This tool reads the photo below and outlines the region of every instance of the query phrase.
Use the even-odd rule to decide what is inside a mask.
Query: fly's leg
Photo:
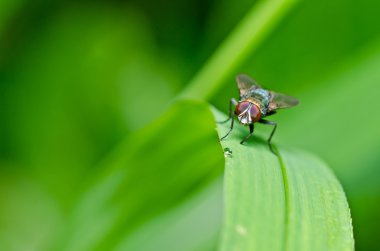
[[[233,121],[233,106],[235,106],[239,103],[233,98],[230,100],[229,111],[229,116],[226,120],[219,122],[216,123],[221,124],[228,122],[231,118]]]
[[[222,140],[226,138],[231,132],[233,129],[234,123],[233,114],[234,116],[233,110],[233,106],[235,106],[239,103],[233,98],[230,100],[229,115],[229,116],[227,120],[220,122],[216,122],[220,124],[228,122],[230,120],[231,120],[231,124],[230,129],[225,136],[224,136],[219,140]]]
[[[254,131],[254,125],[252,122],[250,125],[249,123],[249,129],[250,131],[249,134],[239,143],[242,144],[252,136]]]
[[[222,140],[226,138],[230,133],[233,129],[234,123],[234,119],[232,118],[233,119],[229,118],[231,119],[231,124],[230,129],[225,136],[224,136],[219,140]]]
[[[263,120],[265,119],[261,119],[257,122],[268,125],[272,125],[273,127],[273,129],[267,141],[270,149],[274,154],[276,154],[273,149],[271,144],[271,140],[275,132],[277,127],[277,123],[273,121]]]
[[[268,141],[269,145],[271,142],[271,140],[275,132],[277,127],[277,123],[273,121],[263,120],[265,119],[261,119],[257,122],[264,124],[271,125],[273,126],[273,129],[267,141]]]

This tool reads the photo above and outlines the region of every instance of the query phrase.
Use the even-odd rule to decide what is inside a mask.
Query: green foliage
[[[247,129],[237,124],[235,129],[229,137],[222,141],[223,147],[231,150],[232,154],[226,158],[224,183],[225,205],[224,223],[220,250],[354,250],[354,243],[349,208],[342,188],[334,176],[324,163],[317,158],[305,152],[280,147],[278,156],[271,152],[266,142],[256,137],[247,142],[244,146],[240,144],[241,139],[247,134]],[[229,124],[218,125],[219,137],[224,136],[229,129]],[[223,121],[226,117],[219,112],[215,111],[216,120]]]
[[[292,123],[283,125],[277,136],[280,142],[292,142],[299,147],[305,148],[317,153],[330,163],[345,188],[352,212],[355,236],[363,250],[369,249],[376,235],[373,231],[367,231],[367,229],[374,229],[380,220],[379,215],[373,212],[380,202],[380,192],[378,184],[380,173],[378,166],[380,158],[376,152],[379,146],[380,136],[377,132],[380,122],[379,117],[374,115],[379,108],[376,102],[379,93],[378,84],[380,80],[380,75],[377,69],[380,64],[380,52],[378,40],[333,69],[327,77],[316,84],[316,88],[301,95],[302,107],[296,114],[279,114],[280,120],[286,115]],[[323,102],[318,98],[323,95]],[[340,149],[335,151],[331,149]]]
[[[216,1],[186,0],[178,2],[162,0],[102,1],[39,1],[5,0],[0,2],[0,205],[0,250],[173,250],[200,251],[252,247],[297,250],[352,250],[351,225],[342,189],[326,166],[313,156],[288,147],[293,146],[313,152],[325,159],[342,183],[352,211],[357,250],[379,250],[377,238],[380,205],[378,141],[380,121],[375,114],[380,107],[376,101],[379,91],[379,1],[369,0],[360,3],[345,0],[329,1],[236,1],[226,0]],[[300,106],[280,113],[272,118],[280,123],[273,142],[288,146],[279,148],[281,161],[270,153],[264,141],[268,128],[256,126],[256,136],[245,149],[236,144],[244,133],[238,128],[224,144],[232,144],[232,158],[227,158],[225,191],[221,182],[223,155],[214,129],[215,125],[208,104],[193,101],[169,102],[177,96],[206,99],[221,110],[226,111],[229,99],[237,92],[233,78],[239,72],[247,72],[266,87],[294,95],[301,100]],[[256,165],[235,167],[238,155],[243,156]],[[254,232],[254,238],[242,238]],[[222,196],[226,199],[223,209]]]
[[[61,244],[62,250],[129,250],[121,246],[131,247],[136,240],[125,241],[134,230],[147,221],[185,202],[193,206],[192,197],[212,182],[222,171],[222,159],[213,127],[214,123],[210,112],[205,104],[182,102],[175,105],[159,119],[149,126],[130,135],[125,143],[122,143],[99,169],[99,173],[93,178],[78,202],[70,221],[72,227],[67,230],[68,235]],[[210,223],[219,222],[220,208],[216,205],[207,205],[209,211],[199,212],[195,215],[210,218]],[[199,222],[207,229],[211,231],[195,241],[200,245],[209,238],[215,238],[217,229],[214,225],[207,226],[208,222]],[[166,228],[175,223],[173,218],[170,214],[165,220],[158,219],[161,228]],[[191,206],[187,208],[187,212],[182,209],[179,214],[194,218]],[[201,226],[189,227],[190,234]],[[163,251],[165,246],[158,237],[150,236],[161,242]],[[178,243],[185,248],[188,242]],[[181,238],[173,234],[172,238]],[[147,247],[152,244],[146,242]]]
[[[243,20],[239,24],[205,65],[189,84],[187,88],[183,91],[182,96],[196,98],[209,99],[228,76],[232,74],[246,57],[256,49],[263,40],[281,19],[294,5],[298,1],[292,0],[277,0],[275,1],[267,1],[256,4]]]

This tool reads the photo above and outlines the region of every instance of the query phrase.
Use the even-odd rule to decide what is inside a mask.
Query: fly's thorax
[[[270,94],[267,90],[259,88],[260,89],[253,89],[251,90],[242,97],[242,100],[247,100],[257,105],[260,109],[260,111],[263,116],[267,113],[270,101]]]
[[[261,111],[260,107],[257,103],[253,102],[250,100],[242,100],[244,101],[240,101],[236,107],[235,112],[235,114],[238,118],[239,122],[243,124],[243,125],[247,125],[258,121],[261,117]]]

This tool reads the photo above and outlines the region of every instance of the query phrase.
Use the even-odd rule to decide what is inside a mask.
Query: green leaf
[[[325,164],[313,155],[300,151],[280,147],[278,155],[273,154],[264,140],[254,137],[245,145],[240,145],[240,140],[249,132],[237,124],[235,129],[227,139],[222,141],[222,147],[231,149],[232,153],[226,157],[224,188],[225,198],[225,211],[220,250],[354,250],[354,243],[349,209],[343,189],[332,173]],[[228,124],[218,125],[219,136],[223,136],[230,129]],[[217,111],[213,111],[218,122],[226,118]]]
[[[272,1],[262,1],[252,7],[252,8],[233,31],[221,45],[209,60],[194,77],[185,90],[181,93],[180,97],[190,97],[200,99],[208,99],[218,89],[225,79],[239,66],[241,62],[245,60],[252,51],[255,50],[286,13],[296,4],[297,0],[276,0]]]
[[[0,37],[3,41],[4,37],[3,33],[7,26],[10,22],[13,17],[22,7],[25,3],[27,1],[21,0],[4,0],[0,1]],[[1,42],[0,47],[1,50],[3,48],[1,48],[3,44]]]
[[[152,228],[157,228],[158,224],[164,229],[174,226],[183,231],[178,231],[176,236],[170,236],[174,239],[186,238],[187,234],[195,234],[200,228],[209,229],[208,235],[198,239],[194,238],[194,249],[214,240],[220,224],[218,217],[221,213],[220,202],[212,206],[206,201],[210,199],[207,195],[204,200],[196,200],[200,204],[205,201],[207,210],[196,213],[195,203],[190,200],[218,178],[222,172],[223,161],[221,151],[214,128],[214,122],[207,104],[195,102],[180,102],[175,104],[162,116],[152,124],[130,135],[100,167],[98,172],[83,193],[69,221],[66,237],[57,246],[61,250],[117,250],[125,245],[134,245],[141,242],[142,229],[146,228],[149,234]],[[204,218],[214,219],[210,222],[206,221],[187,221],[189,224],[185,230],[183,225],[175,225],[175,215],[184,220],[196,217],[200,215]],[[165,231],[161,231],[162,240],[159,244],[164,246],[165,239],[169,240]],[[216,202],[218,197],[214,190],[210,195],[212,201]],[[160,236],[149,236],[158,242]],[[180,208],[182,203],[191,207]],[[194,210],[195,216],[190,212]],[[172,210],[172,215],[167,213]],[[146,247],[150,248],[147,242]]]
[[[380,250],[377,231],[380,220],[380,189],[379,185],[380,175],[379,163],[380,159],[378,152],[380,145],[380,136],[378,132],[380,127],[380,116],[376,115],[380,108],[380,104],[377,100],[380,92],[380,74],[379,70],[380,64],[380,40],[377,39],[336,66],[320,81],[312,81],[313,88],[308,89],[298,95],[301,101],[301,106],[293,111],[279,114],[279,121],[290,121],[281,124],[281,130],[276,137],[278,141],[287,142],[298,147],[309,150],[325,159],[331,166],[342,184],[347,194],[354,221],[355,240],[357,250]]]
[[[334,169],[345,182],[357,190],[362,188],[362,186],[357,187],[358,178],[365,173],[370,173],[380,179],[380,173],[377,165],[362,165],[371,158],[378,158],[379,154],[373,154],[379,146],[380,134],[376,133],[380,125],[380,116],[374,116],[374,112],[380,108],[379,104],[375,102],[380,91],[379,83],[380,79],[380,40],[378,39],[336,67],[321,81],[314,83],[314,88],[306,91],[300,96],[302,108],[295,113],[290,113],[286,115],[291,123],[284,124],[284,128],[278,139],[282,141],[289,141],[303,148],[308,148],[326,158],[330,163],[334,163]],[[370,122],[359,120],[362,118],[368,118]],[[322,117],[324,122],[322,127],[319,122]],[[310,134],[311,130],[319,132]],[[378,184],[377,180],[373,180],[374,184]],[[323,96],[323,103],[319,98]],[[308,141],[304,140],[307,135]],[[356,122],[360,123],[360,128]]]
[[[131,235],[124,239],[115,251],[133,250],[154,251],[192,251],[215,250],[216,244],[217,243],[222,222],[222,180],[221,177],[201,191],[198,195],[166,213],[155,218],[134,231]],[[149,241],[145,241],[147,236],[150,236]]]
[[[17,63],[8,64],[6,77],[7,87],[0,91],[0,99],[12,112],[4,113],[2,126],[6,140],[1,141],[15,146],[15,156],[26,167],[37,174],[39,181],[56,195],[65,210],[71,207],[73,191],[77,190],[83,176],[90,172],[93,165],[101,159],[118,143],[125,137],[126,131],[138,128],[156,118],[174,93],[174,88],[165,77],[163,60],[158,61],[150,28],[144,23],[144,19],[131,10],[125,11],[111,4],[96,4],[89,6],[71,4],[59,10],[59,14],[52,15],[36,29],[31,40],[21,39],[25,45],[20,47]],[[141,84],[149,83],[149,88],[145,89],[143,107],[149,107],[150,114],[142,113],[141,92]],[[46,171],[54,167],[54,172]]]

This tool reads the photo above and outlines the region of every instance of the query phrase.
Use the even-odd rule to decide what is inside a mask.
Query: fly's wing
[[[282,108],[287,108],[295,106],[300,102],[295,98],[281,93],[277,93],[272,91],[270,91],[270,98],[269,107],[269,111],[271,111]]]
[[[236,80],[240,95],[240,97],[244,96],[247,92],[248,90],[253,89],[261,88],[259,84],[254,80],[248,76],[244,74],[240,74],[236,76]]]

